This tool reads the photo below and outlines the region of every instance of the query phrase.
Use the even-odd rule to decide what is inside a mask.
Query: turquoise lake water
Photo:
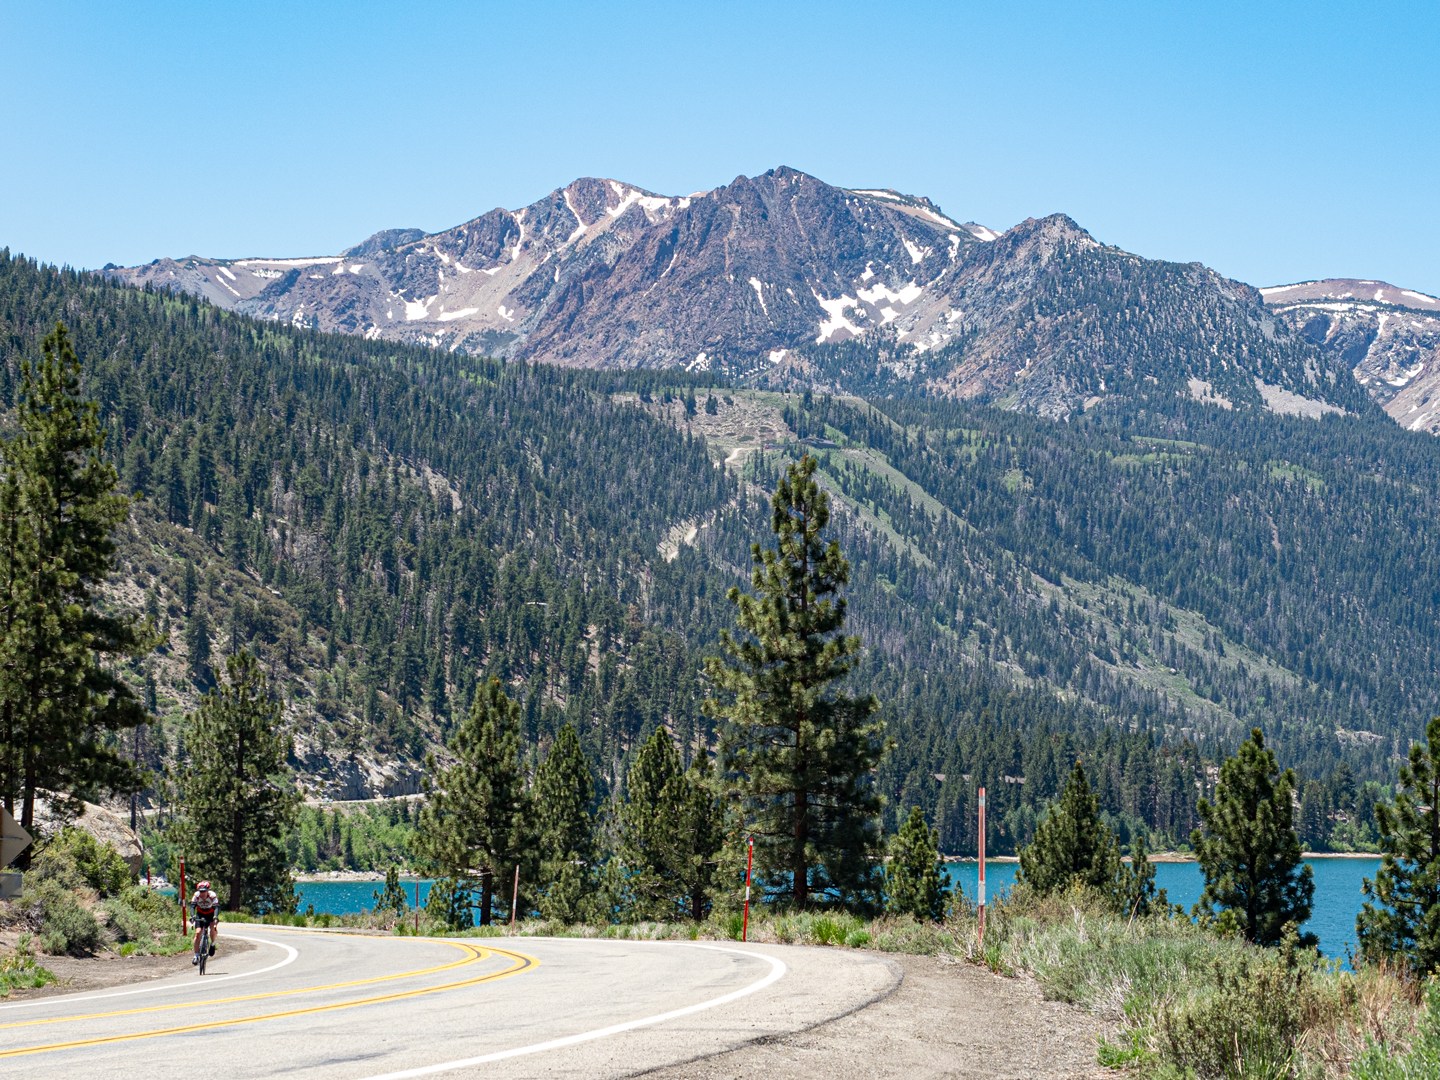
[[[1316,858],[1306,861],[1312,867],[1316,887],[1312,915],[1305,929],[1318,935],[1322,952],[1329,957],[1344,960],[1355,947],[1355,918],[1362,904],[1361,881],[1366,876],[1373,878],[1379,865],[1379,859]],[[300,910],[312,904],[316,913],[351,914],[370,909],[381,883],[369,881],[322,881],[299,883]],[[1169,900],[1189,908],[1198,898],[1204,883],[1197,864],[1191,863],[1156,863],[1156,885],[1167,890]],[[987,895],[992,899],[1012,886],[1017,868],[1016,863],[988,863],[987,868]],[[978,868],[975,863],[947,863],[947,869],[953,881],[958,881],[965,895],[973,899],[977,896]],[[419,881],[419,894],[422,905],[428,896],[430,881]],[[405,881],[407,899],[413,904],[417,881]]]

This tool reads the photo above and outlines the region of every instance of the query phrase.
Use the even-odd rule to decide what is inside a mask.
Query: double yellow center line
[[[195,1002],[185,1002],[89,1014],[23,1021],[0,1025],[0,1030],[49,1024],[93,1020],[277,998],[418,977],[454,969],[496,956],[509,960],[510,964],[501,970],[459,981],[386,994],[262,1014],[36,1046],[0,1050],[0,1059],[159,1037],[335,1011],[416,997],[473,986],[510,977],[537,966],[538,960],[525,954],[459,942],[443,942],[467,953],[461,960],[428,968],[371,978]]]

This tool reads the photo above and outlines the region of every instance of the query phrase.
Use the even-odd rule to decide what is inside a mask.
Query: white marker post
[[[751,880],[753,864],[753,835],[748,840],[747,868],[746,879],[744,909],[742,924],[742,943],[748,940],[748,917],[751,895]]]
[[[979,942],[982,949],[985,923],[986,891],[985,870],[986,810],[986,791],[982,785],[978,790],[978,924]]]

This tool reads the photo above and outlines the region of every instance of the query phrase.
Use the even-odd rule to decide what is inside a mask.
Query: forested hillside
[[[681,637],[658,628],[690,624],[697,598],[721,585],[683,560],[666,564],[655,552],[671,521],[700,514],[750,514],[734,480],[713,464],[697,441],[601,394],[590,377],[301,332],[232,316],[194,300],[121,288],[7,258],[0,261],[4,361],[0,393],[12,401],[19,360],[60,317],[71,327],[126,487],[146,496],[134,512],[122,593],[153,616],[169,641],[138,676],[160,717],[146,753],[153,764],[176,748],[178,714],[209,684],[222,655],[244,646],[256,650],[292,697],[302,769],[330,782],[319,790],[352,795],[414,789],[414,764],[447,730],[456,700],[462,713],[477,680],[492,673],[524,688],[530,737],[537,740],[564,715],[594,717],[585,729],[597,761],[616,761],[634,738],[663,719],[682,730],[697,717],[697,662]]]
[[[1144,826],[1162,843],[1184,841],[1208,770],[1256,723],[1302,775],[1302,824],[1308,845],[1355,843],[1390,758],[1440,705],[1431,612],[1440,593],[1440,552],[1424,500],[1440,478],[1440,444],[1373,418],[1286,419],[1195,404],[1109,405],[1064,422],[927,398],[864,401],[704,386],[681,374],[562,371],[259,323],[175,294],[142,292],[6,256],[0,259],[0,400],[13,401],[19,361],[60,318],[71,328],[126,488],[145,495],[133,512],[115,596],[151,614],[165,643],[130,674],[156,715],[135,749],[151,766],[185,759],[183,718],[231,650],[252,648],[286,693],[300,774],[313,795],[356,798],[417,790],[423,752],[441,743],[483,677],[498,674],[524,706],[525,736],[538,757],[568,719],[605,785],[616,786],[634,749],[660,723],[672,727],[689,756],[711,741],[699,661],[734,618],[724,590],[748,579],[749,545],[766,535],[766,495],[787,460],[812,452],[837,503],[839,538],[853,566],[849,624],[867,647],[856,679],[879,697],[896,747],[880,771],[890,825],[914,803],[933,815],[947,851],[971,848],[975,785],[987,784],[1001,851],[1024,839],[1079,753],[1121,835]],[[733,453],[736,434],[761,413],[770,419],[752,454]]]

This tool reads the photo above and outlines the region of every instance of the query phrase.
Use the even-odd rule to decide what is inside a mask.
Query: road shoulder
[[[190,952],[170,956],[138,955],[123,957],[110,951],[86,957],[56,956],[37,956],[37,962],[54,974],[57,981],[42,988],[14,990],[8,997],[0,998],[0,1005],[74,993],[117,988],[182,974],[190,970]],[[255,947],[253,942],[222,938],[220,946],[229,958],[251,952]]]
[[[1107,1029],[1101,1021],[1076,1007],[1045,1000],[1032,980],[997,976],[974,965],[936,958],[897,955],[890,957],[904,973],[899,986],[866,1006],[794,1034],[763,1038],[734,1050],[683,1064],[637,1074],[658,1080],[703,1080],[763,1076],[770,1080],[797,1080],[819,1076],[843,1080],[877,1077],[955,1077],[991,1080],[1026,1080],[1037,1077],[1079,1080],[1111,1075],[1096,1063],[1097,1040]]]

